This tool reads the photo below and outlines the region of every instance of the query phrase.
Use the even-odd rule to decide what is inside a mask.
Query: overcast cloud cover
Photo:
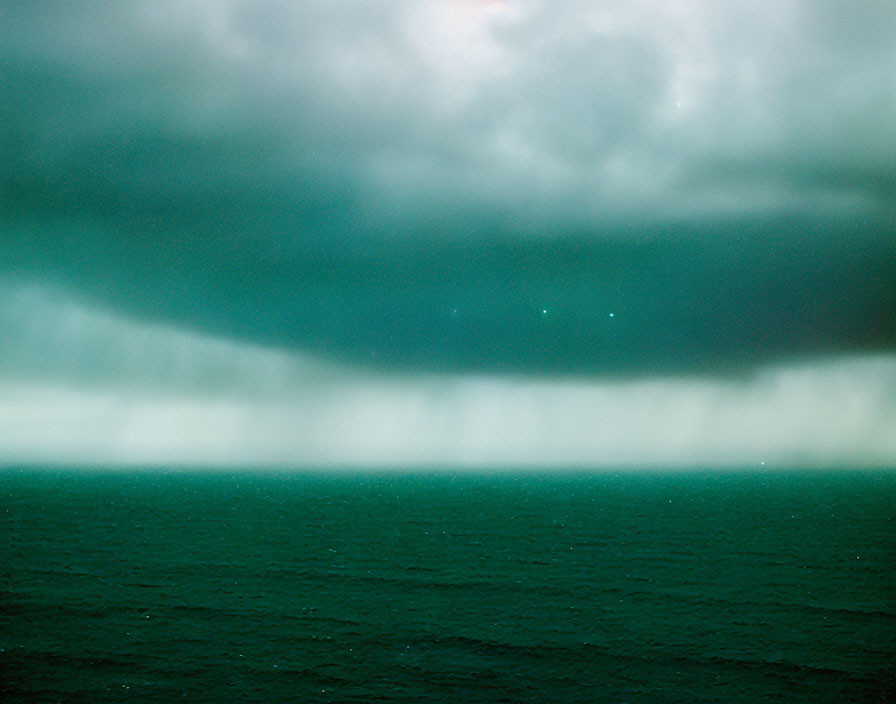
[[[4,3],[0,264],[0,461],[395,465],[896,465],[896,3],[874,1],[570,2],[439,0],[412,2],[31,2]]]

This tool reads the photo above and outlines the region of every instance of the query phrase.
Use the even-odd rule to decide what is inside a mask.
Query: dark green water
[[[629,702],[892,702],[896,683],[896,472],[781,474],[712,473],[621,475],[340,476],[231,473],[7,471],[2,471],[2,600],[0,612],[0,675],[4,702]]]

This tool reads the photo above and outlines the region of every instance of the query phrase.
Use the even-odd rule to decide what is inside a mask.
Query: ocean
[[[592,702],[621,704],[687,702],[892,702],[896,691],[896,471],[785,471],[398,473],[7,469],[0,471],[2,514],[0,630],[0,693],[4,702]]]

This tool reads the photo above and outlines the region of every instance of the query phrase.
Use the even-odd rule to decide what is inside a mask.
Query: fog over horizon
[[[0,57],[5,86],[0,224],[0,464],[422,467],[896,467],[896,129],[896,4],[872,2],[541,2],[537,1],[223,2],[7,3]]]

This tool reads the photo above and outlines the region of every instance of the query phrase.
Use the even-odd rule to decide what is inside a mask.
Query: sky
[[[394,0],[381,2],[192,0],[68,3],[29,0],[3,3],[0,255],[0,463],[400,467],[807,467],[896,466],[896,42],[896,4],[872,0],[680,1]]]

